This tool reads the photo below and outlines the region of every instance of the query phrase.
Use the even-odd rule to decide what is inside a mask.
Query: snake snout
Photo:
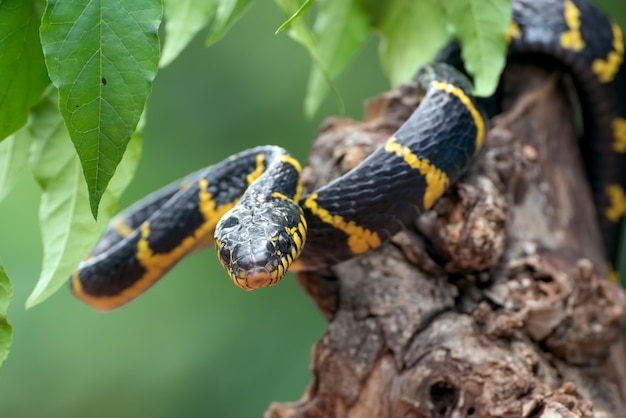
[[[283,278],[285,271],[279,271],[276,266],[280,264],[279,257],[275,251],[268,251],[266,242],[262,240],[260,241],[249,241],[232,246],[232,263],[225,266],[235,284],[239,287],[246,290],[253,290],[262,287],[267,287],[276,284]]]
[[[264,267],[255,267],[243,272],[243,278],[238,278],[234,280],[235,284],[241,288],[245,290],[252,290],[264,287],[270,286],[277,282],[269,271]]]

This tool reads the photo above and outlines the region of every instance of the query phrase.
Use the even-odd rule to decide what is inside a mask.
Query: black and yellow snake
[[[215,243],[220,260],[235,284],[247,290],[277,284],[288,270],[318,270],[376,248],[433,205],[466,168],[486,136],[486,121],[471,93],[471,85],[464,75],[447,64],[438,63],[423,68],[415,79],[425,93],[420,105],[392,137],[352,171],[306,196],[302,196],[299,163],[282,149],[274,146],[262,146],[239,153],[216,165],[200,170],[148,196],[114,218],[91,253],[78,267],[70,280],[74,294],[97,309],[112,309],[132,300],[151,286],[189,252]],[[510,56],[529,54],[542,58],[570,73],[578,92],[584,119],[584,137],[580,143],[609,261],[616,262],[622,218],[626,211],[626,196],[623,189],[626,179],[626,77],[624,73],[624,38],[620,28],[586,0],[513,0],[513,19],[507,35]]]

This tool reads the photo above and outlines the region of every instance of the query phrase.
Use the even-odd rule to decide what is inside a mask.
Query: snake
[[[319,271],[379,247],[429,209],[465,171],[484,142],[488,127],[488,114],[472,93],[472,82],[463,70],[443,61],[421,67],[414,80],[423,92],[420,104],[392,136],[358,165],[340,177],[303,196],[300,163],[281,147],[260,146],[240,152],[219,163],[199,170],[149,195],[113,217],[91,252],[78,266],[70,278],[71,289],[75,296],[97,309],[107,310],[119,307],[145,292],[189,253],[213,244],[223,268],[238,287],[248,290],[275,285],[290,271]],[[583,134],[579,144],[598,217],[604,248],[610,263],[617,263],[622,219],[626,213],[626,77],[623,64],[624,40],[621,28],[587,0],[512,0],[512,22],[505,33],[509,58],[528,55],[569,73],[577,92],[584,122]]]

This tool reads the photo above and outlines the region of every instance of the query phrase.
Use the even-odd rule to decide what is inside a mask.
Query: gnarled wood
[[[576,133],[567,78],[530,67],[511,67],[504,81],[505,112],[494,119],[485,146],[466,175],[427,213],[416,220],[414,228],[398,234],[390,244],[319,274],[301,274],[299,280],[329,321],[328,331],[314,348],[312,358],[313,381],[299,402],[271,405],[265,417],[621,417],[626,416],[626,365],[621,334],[624,322],[624,294],[617,285],[609,283],[590,194],[584,178],[575,141]],[[307,187],[313,189],[355,166],[398,127],[419,101],[415,85],[407,85],[384,95],[370,103],[363,124],[344,119],[330,119],[323,126],[315,142],[306,175]]]

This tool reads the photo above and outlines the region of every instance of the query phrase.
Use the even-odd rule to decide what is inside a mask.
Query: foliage
[[[44,256],[41,275],[36,286],[27,301],[27,306],[33,306],[44,300],[65,283],[85,248],[91,248],[106,225],[103,218],[95,224],[92,217],[85,184],[78,155],[72,151],[70,136],[65,126],[54,97],[47,95],[31,110],[31,122],[19,134],[24,142],[33,141],[30,150],[30,160],[32,173],[39,185],[42,193],[39,211],[42,240],[44,244]],[[131,139],[125,154],[102,198],[102,204],[107,213],[111,213],[115,208],[119,197],[133,175],[140,154],[141,136],[139,130]]]
[[[10,349],[12,338],[12,328],[8,323],[6,318],[8,309],[8,306],[12,296],[12,287],[1,261],[0,264],[0,367],[8,355]]]
[[[49,75],[54,85],[58,90],[59,108],[70,136],[80,160],[88,188],[91,211],[96,218],[100,200],[121,160],[129,140],[137,125],[157,71],[159,51],[158,30],[162,14],[160,1],[156,0],[144,0],[124,1],[120,0],[78,1],[49,0],[43,16],[40,30],[42,47]]]
[[[251,4],[251,0],[162,0],[55,0],[0,0],[0,61],[5,71],[0,81],[0,162],[0,201],[5,197],[25,169],[29,169],[41,188],[39,217],[44,251],[42,271],[38,283],[27,301],[27,306],[34,306],[53,294],[65,281],[115,210],[120,195],[132,177],[139,158],[141,143],[141,117],[158,69],[172,62],[200,30],[208,26],[207,44],[212,44],[219,40]],[[374,0],[275,0],[288,19],[277,31],[285,31],[308,51],[313,61],[305,102],[305,112],[311,116],[319,107],[329,88],[337,93],[332,82],[345,68],[373,32],[380,37],[380,60],[393,85],[407,81],[421,64],[429,61],[452,35],[464,46],[464,58],[476,81],[476,94],[487,95],[492,92],[504,62],[504,32],[511,15],[506,0],[490,0],[487,8],[482,0],[392,0],[381,2]],[[0,363],[8,354],[11,332],[5,319],[12,288],[4,270],[0,265]],[[165,40],[159,54],[159,28],[163,19]]]
[[[378,33],[381,41],[380,50],[381,62],[393,85],[408,81],[422,64],[429,62],[453,35],[462,45],[464,61],[475,79],[477,95],[487,96],[494,92],[499,74],[504,65],[505,41],[503,35],[511,18],[509,0],[490,0],[487,8],[482,0],[420,0],[393,0],[382,2],[371,0],[316,0],[317,10],[312,27],[306,23],[303,15],[310,7],[312,0],[308,0],[301,4],[301,0],[276,0],[276,2],[290,18],[279,30],[288,29],[291,36],[308,50],[315,64],[312,68],[307,89],[305,112],[310,115],[316,111],[335,77],[343,70],[372,32]]]

